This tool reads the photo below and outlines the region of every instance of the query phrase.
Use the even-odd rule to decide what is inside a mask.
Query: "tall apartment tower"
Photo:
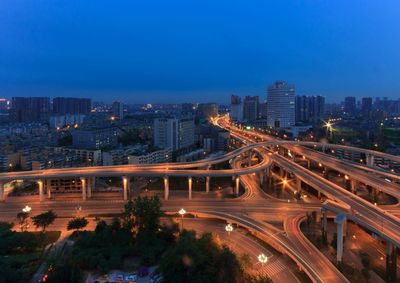
[[[194,144],[194,128],[195,130],[194,120],[190,118],[189,119],[167,118],[159,118],[154,120],[153,134],[154,136],[154,146],[158,148],[165,149],[169,148],[173,151],[188,147]]]
[[[288,84],[283,81],[277,81],[267,89],[267,126],[275,128],[285,128],[290,127],[295,125],[295,86],[292,84]]]
[[[296,110],[296,122],[309,123],[317,124],[323,119],[325,108],[325,98],[321,96],[296,96],[295,100]]]
[[[243,119],[248,122],[253,122],[258,119],[259,113],[259,97],[257,96],[246,96],[243,101]]]
[[[231,99],[230,112],[230,116],[231,120],[237,122],[241,122],[243,119],[243,105],[240,97],[232,94]]]
[[[86,115],[90,113],[91,109],[91,99],[89,98],[83,98],[63,97],[57,97],[53,99],[53,113],[56,114],[60,115],[71,114],[81,114]]]
[[[218,108],[219,108],[218,104],[214,103],[203,103],[198,105],[197,112],[200,117],[209,119],[214,117],[218,116]]]
[[[122,120],[124,117],[124,106],[122,102],[115,101],[112,105],[112,110],[113,116],[120,120]]]
[[[361,111],[362,115],[366,118],[369,118],[371,116],[372,108],[372,98],[370,97],[363,97],[361,103]]]
[[[344,107],[344,111],[350,116],[354,116],[356,112],[356,98],[354,97],[345,97]]]
[[[48,117],[50,113],[50,97],[13,97],[11,101],[10,117],[11,121],[16,122],[28,122],[43,121],[47,121]]]

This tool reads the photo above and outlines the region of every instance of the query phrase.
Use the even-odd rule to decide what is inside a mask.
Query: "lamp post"
[[[268,257],[264,254],[263,253],[258,256],[258,260],[262,265],[262,266],[268,261]]]
[[[21,210],[25,213],[29,213],[30,212],[32,208],[29,206],[27,205]]]
[[[228,233],[229,236],[231,231],[232,232],[233,231],[233,227],[230,223],[226,225],[225,228],[225,229]]]
[[[82,210],[82,206],[78,204],[75,209],[76,209],[76,212],[78,218],[79,216],[79,215]]]
[[[20,213],[16,216],[19,218],[21,228],[21,232],[22,231],[26,230],[25,231],[29,228],[28,217],[29,219],[29,214],[31,210],[31,207],[27,205],[23,208],[22,209],[22,213]]]
[[[178,213],[181,215],[181,232],[183,229],[183,218],[186,213],[186,210],[183,208],[181,208]]]

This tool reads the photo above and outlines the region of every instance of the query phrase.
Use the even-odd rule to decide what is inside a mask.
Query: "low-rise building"
[[[128,163],[131,164],[151,164],[167,162],[171,162],[172,160],[172,151],[169,147],[168,149],[158,150],[150,153],[137,155],[129,155],[128,158]]]

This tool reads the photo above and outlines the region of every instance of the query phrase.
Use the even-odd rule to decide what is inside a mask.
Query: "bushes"
[[[168,250],[166,255],[161,260],[160,267],[160,271],[163,275],[165,282],[220,282],[229,283],[244,282],[244,275],[239,261],[228,247],[222,247],[217,244],[211,234],[207,233],[202,235],[198,240],[194,231],[188,231],[184,230],[176,244]]]

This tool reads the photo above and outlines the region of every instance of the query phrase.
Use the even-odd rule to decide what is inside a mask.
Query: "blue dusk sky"
[[[296,94],[323,95],[330,101],[340,101],[346,96],[386,96],[392,99],[400,99],[400,1],[396,0],[275,0],[220,1],[216,0],[158,0],[105,1],[101,0],[0,0],[0,97],[23,96],[84,96],[100,101],[121,100],[128,103],[208,102],[228,103],[231,94],[243,95],[258,95],[265,100],[267,86],[276,80],[285,80],[296,85]]]

